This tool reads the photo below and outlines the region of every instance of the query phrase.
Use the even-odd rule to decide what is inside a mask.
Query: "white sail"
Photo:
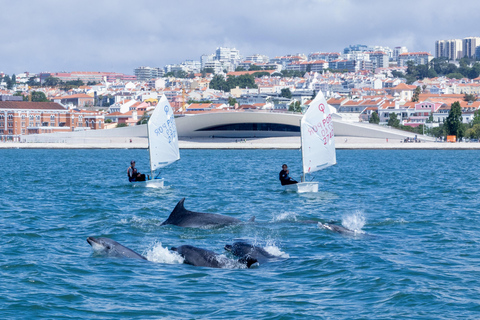
[[[332,117],[332,108],[328,105],[322,92],[320,91],[312,102],[311,102],[307,111],[302,118],[301,123],[302,154],[303,166],[303,173],[305,174],[314,172],[336,164],[336,158],[334,136]]]
[[[165,95],[163,95],[157,105],[148,122],[148,135],[150,158],[150,165],[152,174],[157,169],[162,168],[180,159],[178,143],[178,136],[172,107],[170,105]]]

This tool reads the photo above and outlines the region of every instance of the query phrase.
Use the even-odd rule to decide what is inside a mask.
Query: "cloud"
[[[340,52],[350,44],[382,45],[391,47],[406,46],[411,51],[426,51],[433,52],[435,40],[479,36],[475,20],[470,15],[480,9],[480,1],[465,0],[460,5],[469,10],[459,10],[459,4],[443,0],[405,1],[399,2],[380,0],[290,0],[198,1],[110,0],[98,1],[88,0],[72,2],[60,0],[20,1],[2,1],[0,19],[3,31],[0,35],[0,70],[8,73],[52,71],[114,71],[133,74],[133,69],[139,66],[162,67],[166,64],[179,63],[187,59],[199,60],[201,55],[213,53],[218,46],[236,47],[244,56],[256,53],[271,56],[322,51]]]

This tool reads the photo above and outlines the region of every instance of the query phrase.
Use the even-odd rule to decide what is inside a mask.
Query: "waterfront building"
[[[53,102],[35,102],[13,101],[0,101],[0,139],[5,140],[10,139],[17,140],[22,135],[59,132],[67,132],[77,130],[103,129],[103,114],[97,111],[73,110],[69,110],[57,103]]]

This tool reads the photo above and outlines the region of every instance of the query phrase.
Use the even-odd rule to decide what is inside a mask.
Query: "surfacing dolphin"
[[[265,262],[277,259],[281,259],[281,257],[273,255],[267,252],[264,248],[260,247],[244,242],[238,241],[240,242],[235,242],[231,245],[227,244],[224,248],[228,251],[232,253],[235,257],[245,258],[249,257],[256,260],[260,263],[265,263]]]
[[[238,219],[231,217],[219,214],[207,213],[195,212],[184,209],[184,205],[185,197],[178,202],[176,206],[167,219],[160,225],[166,225],[170,224],[182,227],[194,227],[192,228],[211,227],[223,226],[242,223],[242,221]],[[253,222],[256,217],[252,217],[248,222]]]
[[[94,251],[104,254],[111,257],[140,259],[147,260],[145,257],[128,248],[113,240],[108,238],[100,237],[88,237],[87,241],[92,247]]]
[[[364,233],[357,232],[353,230],[348,229],[342,226],[334,224],[324,223],[318,222],[318,226],[325,229],[329,230],[333,232],[340,233],[340,234],[353,236],[357,235],[361,235]]]
[[[223,256],[221,256],[212,251],[196,247],[189,245],[183,245],[178,247],[172,247],[171,250],[179,253],[184,259],[184,263],[195,266],[218,268],[234,267],[238,263],[244,264],[249,268],[253,264],[258,261],[249,257],[244,259],[242,258],[237,261],[229,259]]]

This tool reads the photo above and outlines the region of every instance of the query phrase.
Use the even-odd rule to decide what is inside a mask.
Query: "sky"
[[[350,44],[378,45],[392,48],[405,45],[410,52],[425,51],[434,54],[435,40],[480,36],[477,14],[480,10],[480,0],[451,1],[437,0],[244,0],[237,1],[225,0],[64,0],[0,0],[0,71],[10,75],[25,72],[98,71],[134,74],[134,69],[141,66],[163,67],[167,64],[176,64],[188,60],[200,60],[201,54],[214,54],[217,47],[235,47],[243,57],[253,54],[264,54],[271,58],[288,54],[320,52],[341,52]]]

